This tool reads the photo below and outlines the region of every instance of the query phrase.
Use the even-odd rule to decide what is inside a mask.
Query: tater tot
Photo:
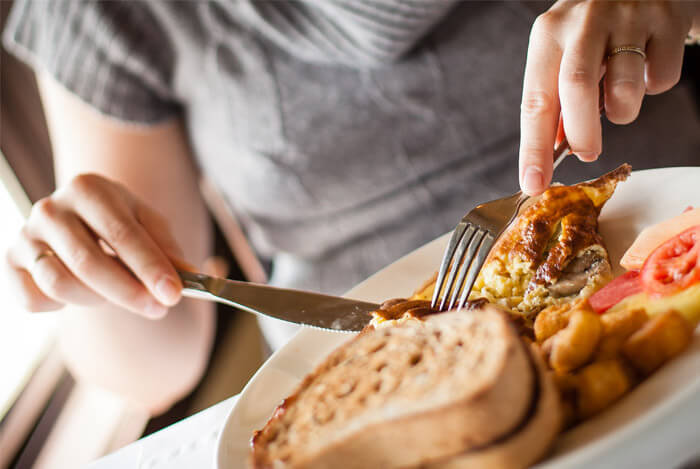
[[[633,383],[621,360],[617,359],[597,362],[588,365],[576,374],[577,412],[580,419],[587,418],[602,411],[628,392]]]
[[[536,341],[542,343],[555,334],[566,327],[573,312],[577,310],[584,310],[593,312],[587,300],[578,300],[572,303],[565,303],[561,305],[554,305],[546,308],[539,313],[536,318],[534,324],[534,330]]]
[[[682,352],[690,343],[693,333],[693,329],[690,323],[677,312],[671,310],[653,317],[627,339],[622,348],[622,352],[636,370],[645,375],[649,375],[667,361]]]
[[[644,310],[640,309],[623,309],[616,311],[602,314],[600,317],[602,328],[602,336],[597,350],[595,354],[596,361],[614,358],[620,354],[622,346],[629,337],[646,323],[648,316]]]
[[[592,357],[600,339],[602,328],[599,316],[594,312],[583,308],[574,310],[567,326],[550,339],[552,341],[549,359],[550,366],[558,373],[565,373],[576,369],[588,362]]]

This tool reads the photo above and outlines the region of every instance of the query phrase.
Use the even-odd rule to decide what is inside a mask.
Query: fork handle
[[[563,135],[560,143],[559,143],[554,150],[553,159],[553,172],[557,168],[560,163],[571,153],[571,149],[569,145],[568,141],[565,135]],[[560,118],[560,123],[562,122]]]

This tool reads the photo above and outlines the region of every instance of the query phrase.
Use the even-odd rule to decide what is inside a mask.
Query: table
[[[206,469],[215,467],[214,461],[217,439],[227,415],[238,399],[236,395],[198,413],[129,445],[90,464],[87,469]],[[700,469],[700,460],[697,456],[700,445],[698,434],[698,417],[700,413],[700,395],[688,407],[676,409],[657,421],[654,432],[647,432],[629,444],[614,448],[601,457],[595,464],[596,468],[613,469],[625,468],[646,469],[672,468],[681,469]],[[583,469],[577,464],[569,465],[565,468]]]
[[[88,465],[88,469],[176,469],[209,468],[213,467],[217,439],[228,413],[238,399],[238,395],[232,397],[122,448]]]

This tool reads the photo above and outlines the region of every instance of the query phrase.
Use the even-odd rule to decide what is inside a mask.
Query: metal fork
[[[515,219],[524,203],[530,198],[520,191],[512,195],[478,205],[463,217],[454,230],[442,259],[431,303],[431,307],[441,310],[452,309],[456,303],[459,310],[464,306],[480,270],[484,262],[495,242],[509,224]],[[571,151],[567,140],[565,136],[555,149],[553,168],[555,169]],[[447,275],[447,281],[444,290],[444,294],[440,296]],[[448,276],[446,272],[452,266]]]
[[[463,217],[454,230],[442,259],[431,303],[431,307],[441,310],[452,309],[457,303],[460,310],[467,300],[479,272],[494,243],[518,214],[523,205],[530,197],[519,191],[513,195],[478,205]],[[554,150],[553,157],[553,171],[572,151],[563,130],[563,123],[560,118],[557,133],[557,141],[561,134],[561,140]],[[602,118],[605,114],[604,89],[604,78],[599,81],[599,112]],[[440,296],[447,271],[451,267],[444,290],[444,295]]]

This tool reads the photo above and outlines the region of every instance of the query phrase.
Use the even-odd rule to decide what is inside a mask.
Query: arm
[[[122,184],[134,197],[147,202],[152,209],[164,216],[176,241],[182,248],[184,259],[199,267],[210,250],[210,223],[197,187],[197,176],[182,126],[177,120],[147,127],[130,126],[101,116],[48,77],[41,76],[40,87],[53,144],[58,191],[51,196],[57,199],[68,198],[77,175],[87,173],[103,175]],[[162,319],[153,321],[127,311],[111,302],[88,300],[89,307],[71,305],[61,312],[62,325],[60,340],[67,364],[74,374],[86,381],[100,385],[144,406],[154,414],[162,412],[191,389],[201,376],[207,361],[214,330],[213,308],[208,303],[183,300]],[[71,281],[54,275],[53,285],[43,292],[35,284],[24,290],[25,297],[40,294],[43,298],[29,298],[26,303],[45,306],[48,299],[56,307],[70,300]],[[38,274],[40,270],[48,270],[52,258],[21,269],[20,284],[26,287],[31,279],[29,273]],[[105,291],[92,291],[95,297],[105,297]],[[165,272],[173,267],[168,264],[157,268]],[[84,190],[89,194],[89,179]],[[47,283],[36,281],[43,287]]]
[[[210,223],[204,203],[198,189],[198,180],[189,145],[181,122],[176,118],[155,126],[132,126],[101,116],[67,92],[50,77],[40,76],[39,83],[53,148],[57,187],[67,184],[74,176],[84,173],[100,174],[124,184],[129,191],[167,219],[174,237],[183,251],[184,259],[195,265],[200,265],[209,254]]]

